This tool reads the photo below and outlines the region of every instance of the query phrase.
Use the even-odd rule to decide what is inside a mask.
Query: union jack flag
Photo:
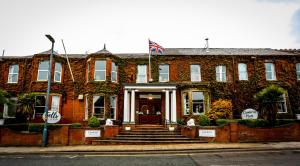
[[[156,43],[150,40],[149,41],[149,50],[151,55],[154,51],[154,54],[163,54],[163,53],[165,49],[163,47]]]

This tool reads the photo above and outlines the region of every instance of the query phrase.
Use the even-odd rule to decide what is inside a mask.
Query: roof
[[[53,49],[49,49],[49,50],[39,53],[36,54],[43,55],[47,55],[51,54],[52,50]],[[59,55],[58,52],[54,51],[53,52],[54,55]]]
[[[223,56],[232,55],[238,56],[240,55],[251,56],[255,55],[260,56],[275,56],[296,55],[300,55],[300,50],[288,50],[284,49],[282,50],[278,50],[267,48],[209,48],[207,53],[207,50],[203,48],[165,48],[165,50],[164,55],[169,56],[167,55],[174,56],[181,56],[190,55],[194,56],[217,55],[225,55]],[[149,57],[149,53],[119,53],[115,54],[112,54],[121,58],[131,59],[132,58],[140,59],[144,59]],[[69,58],[86,58],[88,54],[67,54]],[[4,59],[13,58],[31,58],[34,56],[32,55],[28,56],[4,56]],[[104,48],[96,53],[105,54],[111,54],[110,52],[106,50],[105,45]],[[38,54],[42,55],[46,55],[45,54],[49,55],[51,52],[51,50],[49,50]],[[54,55],[65,57],[65,55],[63,54],[59,54],[56,52],[54,52]]]
[[[202,48],[166,48],[164,54],[165,55],[296,55],[293,53],[286,52],[284,51],[276,50],[268,48],[209,48],[208,51],[206,49]]]

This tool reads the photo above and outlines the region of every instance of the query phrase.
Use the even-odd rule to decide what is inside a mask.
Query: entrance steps
[[[122,130],[117,136],[110,138],[93,140],[92,143],[93,145],[102,144],[130,144],[134,145],[141,144],[176,144],[197,143],[203,143],[205,142],[198,139],[192,139],[182,136],[180,130],[170,131],[161,125],[139,125],[141,126],[136,126],[135,129],[129,130],[131,131],[126,130]]]

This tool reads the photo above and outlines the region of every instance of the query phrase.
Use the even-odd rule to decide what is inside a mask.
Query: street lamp
[[[42,145],[44,147],[48,146],[47,145],[47,126],[48,112],[48,108],[50,95],[51,83],[52,67],[53,52],[54,46],[55,41],[51,35],[44,35],[51,41],[52,45],[50,57],[48,72],[48,81],[47,92],[46,103],[44,112],[45,116],[45,120],[43,132]]]

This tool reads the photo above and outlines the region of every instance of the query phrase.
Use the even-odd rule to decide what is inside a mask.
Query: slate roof
[[[300,55],[300,51],[298,50],[278,50],[267,48],[208,48],[209,52],[205,51],[207,50],[203,48],[165,48],[164,56],[165,55],[166,56],[170,55],[171,56],[177,56],[192,55],[196,56],[215,55],[236,55],[236,56],[240,55],[251,56],[255,55],[260,56],[275,56],[296,55]],[[116,53],[118,54],[112,54],[115,55],[121,58],[133,58],[140,59],[148,58],[149,54],[147,53]],[[68,54],[69,59],[70,58],[86,58],[88,54]],[[4,59],[9,58],[31,58],[34,56],[32,55],[30,56],[4,56]],[[111,54],[113,53],[108,52],[105,47],[101,50],[95,53],[97,53]],[[46,51],[38,54],[43,54],[41,55],[48,54],[48,56],[51,52],[51,49]],[[55,51],[54,54],[62,57],[66,57],[65,56],[64,54],[59,54]]]
[[[50,49],[49,50],[39,53],[36,54],[40,55],[47,55],[51,54],[52,50]],[[58,52],[54,51],[53,50],[53,55],[59,55]]]

